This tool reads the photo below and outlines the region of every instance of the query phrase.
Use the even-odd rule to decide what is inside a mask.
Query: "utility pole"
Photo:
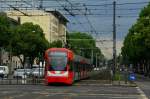
[[[91,49],[91,61],[93,65],[93,49]]]
[[[98,54],[97,52],[96,54],[96,69],[98,67],[97,64],[98,60],[97,62]]]
[[[114,1],[113,4],[113,68],[112,66],[113,74],[113,78],[116,72],[116,1]]]

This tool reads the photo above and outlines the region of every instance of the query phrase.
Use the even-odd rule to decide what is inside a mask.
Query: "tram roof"
[[[50,48],[46,50],[49,51],[55,51],[53,50],[62,51],[71,51],[72,53],[72,51],[66,48]]]
[[[83,62],[89,64],[91,64],[91,60],[84,57],[78,55],[74,55],[74,61],[77,62]]]

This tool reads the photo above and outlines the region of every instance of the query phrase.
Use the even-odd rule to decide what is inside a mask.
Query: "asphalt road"
[[[146,99],[150,99],[150,78],[138,75],[137,74],[137,79],[136,83],[146,96],[148,98]]]
[[[62,85],[60,86],[53,86],[35,85],[0,85],[0,99],[145,99],[141,93],[140,92],[136,87],[119,86],[105,85],[83,85],[77,84],[79,85],[67,86]]]

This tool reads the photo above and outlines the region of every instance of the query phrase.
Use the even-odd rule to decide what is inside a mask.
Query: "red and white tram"
[[[84,79],[90,76],[90,74],[92,70],[92,65],[89,59],[84,58],[80,56],[75,55],[71,50],[64,48],[51,48],[47,50],[46,49],[45,56],[45,63],[46,61],[45,68],[45,84],[47,85],[51,83],[59,83],[72,84],[74,81]]]

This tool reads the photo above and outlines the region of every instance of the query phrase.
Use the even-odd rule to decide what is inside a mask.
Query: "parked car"
[[[28,77],[29,76],[32,74],[32,69],[24,69],[24,70]]]
[[[38,78],[39,77],[41,77],[39,78],[44,77],[44,68],[33,68],[32,71],[32,75],[33,77],[37,77]]]
[[[34,65],[33,63],[32,68],[39,68],[39,65],[35,64]]]
[[[0,78],[7,78],[9,73],[9,71],[8,66],[0,66]]]
[[[27,78],[27,76],[31,75],[31,69],[18,69],[14,71],[13,77],[16,78]]]

